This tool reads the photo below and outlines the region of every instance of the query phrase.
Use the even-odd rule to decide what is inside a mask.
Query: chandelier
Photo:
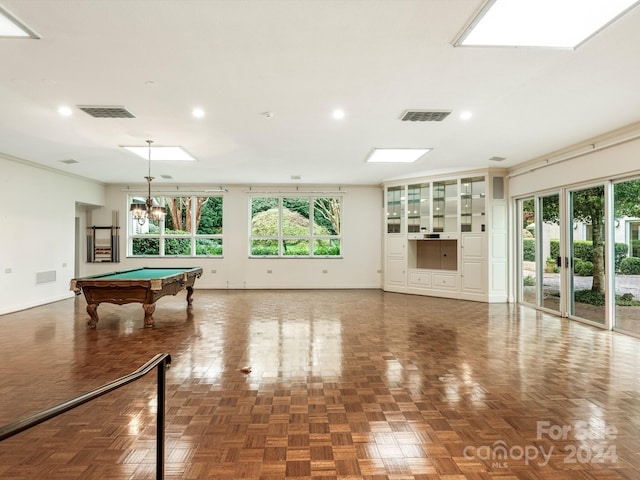
[[[153,204],[153,200],[151,196],[151,183],[154,177],[151,177],[151,148],[152,140],[146,140],[148,147],[148,176],[145,177],[148,187],[148,194],[146,199],[146,203],[132,203],[130,206],[130,212],[132,213],[133,219],[137,221],[140,225],[144,225],[149,218],[159,221],[164,219],[167,213],[166,208],[159,206]]]

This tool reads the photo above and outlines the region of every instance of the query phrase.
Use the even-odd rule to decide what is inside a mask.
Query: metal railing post
[[[165,397],[166,371],[167,365],[165,359],[156,367],[158,368],[157,387],[157,409],[156,454],[157,459],[156,474],[156,480],[164,480],[164,467],[165,445],[164,439],[165,417]]]

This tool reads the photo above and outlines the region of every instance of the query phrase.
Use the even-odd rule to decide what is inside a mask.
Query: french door
[[[561,243],[563,219],[560,213],[560,192],[556,192],[523,199],[518,201],[520,242],[519,254],[520,274],[520,289],[519,298],[520,302],[533,305],[560,314],[563,294],[561,269],[558,264],[561,257]]]
[[[554,192],[537,194],[517,201],[518,223],[518,286],[518,299],[522,303],[598,326],[609,328],[640,337],[640,176],[566,188]]]
[[[569,316],[589,322],[604,325],[607,318],[608,289],[607,260],[607,223],[608,217],[607,213],[608,202],[605,195],[605,184],[601,184],[568,191],[569,199],[568,205],[569,225],[566,247],[568,253],[563,266],[567,277],[568,293],[568,312]]]
[[[606,319],[607,283],[605,258],[607,250],[606,245],[605,186],[601,185],[547,192],[517,201],[520,222],[519,275],[519,301],[564,316],[596,324],[604,324]]]

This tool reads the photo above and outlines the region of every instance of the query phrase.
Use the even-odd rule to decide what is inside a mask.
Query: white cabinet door
[[[404,258],[400,257],[387,257],[387,266],[386,270],[385,281],[386,285],[391,286],[402,287],[406,285],[406,262]]]
[[[462,267],[461,292],[481,294],[486,293],[487,277],[486,243],[485,234],[479,233],[478,234],[471,233],[462,235]]]
[[[386,258],[385,281],[385,286],[394,287],[402,287],[406,286],[406,279],[407,257],[406,246],[407,240],[406,235],[400,234],[388,234],[386,238]]]

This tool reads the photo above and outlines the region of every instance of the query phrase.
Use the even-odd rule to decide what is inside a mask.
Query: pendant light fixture
[[[130,212],[132,213],[133,219],[137,221],[140,225],[144,225],[148,219],[153,219],[159,221],[164,219],[167,213],[166,208],[159,206],[153,204],[153,200],[151,196],[151,183],[154,177],[151,176],[151,148],[152,140],[146,140],[148,147],[148,176],[145,177],[148,187],[148,194],[146,199],[146,203],[132,203],[130,206]]]

